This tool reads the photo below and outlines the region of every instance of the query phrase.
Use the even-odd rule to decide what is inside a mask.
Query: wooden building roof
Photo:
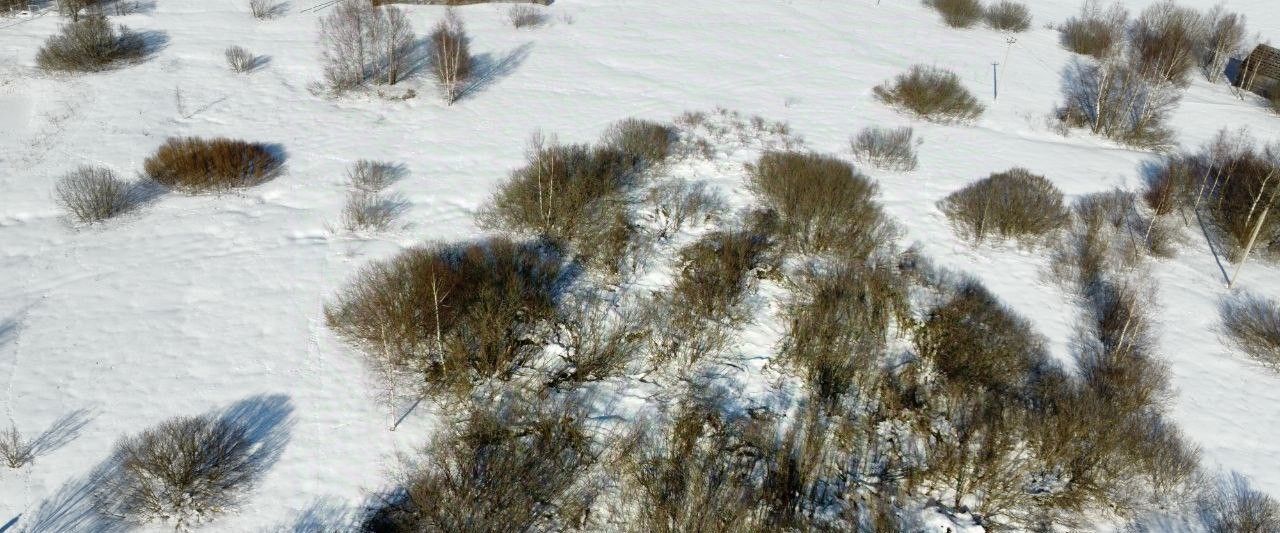
[[[1244,64],[1246,71],[1252,72],[1256,69],[1257,76],[1262,76],[1276,80],[1280,80],[1280,49],[1264,44],[1260,44],[1253,50],[1245,60]]]

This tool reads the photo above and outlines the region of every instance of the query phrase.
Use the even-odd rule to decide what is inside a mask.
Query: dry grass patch
[[[169,139],[157,149],[155,153],[144,162],[144,171],[149,178],[167,187],[184,192],[193,193],[225,190],[256,185],[271,179],[281,168],[283,161],[269,145],[226,138],[175,137]]]
[[[1066,220],[1067,212],[1063,203],[1063,195],[1049,180],[1023,169],[1012,169],[975,182],[953,193],[937,204],[961,236],[978,244],[991,235],[1007,239],[1015,239],[1030,243],[1060,228]]]
[[[891,82],[887,82],[875,88],[874,93],[877,99],[888,105],[899,107],[910,111],[924,119],[941,123],[957,123],[970,121],[979,118],[986,108],[978,102],[961,83],[958,76],[944,69],[916,64],[908,73],[899,75]]]

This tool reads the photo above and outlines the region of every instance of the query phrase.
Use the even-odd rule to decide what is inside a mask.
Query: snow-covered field
[[[1065,138],[1046,127],[1046,115],[1059,101],[1059,73],[1070,57],[1047,24],[1059,22],[1077,11],[1076,0],[1033,1],[1034,28],[1013,38],[985,29],[953,30],[915,0],[648,0],[558,0],[546,27],[519,31],[507,23],[504,6],[478,5],[460,9],[482,61],[508,66],[481,89],[451,107],[439,102],[425,74],[413,80],[418,97],[402,101],[357,95],[334,99],[314,95],[307,86],[321,77],[316,22],[325,11],[299,0],[279,19],[256,21],[240,0],[160,0],[141,12],[112,19],[168,38],[161,51],[145,63],[91,75],[47,75],[35,69],[35,50],[62,20],[51,11],[0,20],[0,402],[7,423],[36,434],[70,413],[86,410],[86,422],[73,439],[20,470],[0,469],[0,531],[19,531],[51,508],[74,510],[80,479],[105,458],[115,440],[172,417],[210,412],[253,398],[292,413],[289,445],[243,509],[208,526],[207,531],[254,531],[293,524],[300,516],[343,513],[386,484],[397,454],[421,447],[436,424],[430,409],[417,409],[392,433],[377,384],[355,353],[324,326],[322,307],[357,268],[419,242],[479,235],[472,214],[510,170],[521,164],[527,138],[539,129],[569,142],[593,141],[610,123],[630,116],[668,121],[684,111],[722,107],[789,123],[810,149],[849,157],[848,138],[866,125],[913,125],[921,138],[920,169],[907,175],[864,170],[880,181],[881,200],[906,231],[901,244],[916,243],[940,265],[974,274],[1050,339],[1054,354],[1066,360],[1079,304],[1045,276],[1049,259],[1042,251],[972,246],[956,238],[934,202],[974,179],[1018,165],[1046,176],[1069,196],[1117,188],[1139,189],[1141,164],[1156,157],[1080,133]],[[1203,451],[1206,467],[1245,474],[1259,489],[1280,497],[1280,375],[1223,346],[1216,330],[1224,275],[1201,234],[1188,229],[1177,258],[1153,262],[1159,352],[1172,370],[1171,416]],[[225,136],[281,144],[288,155],[284,174],[263,185],[224,195],[166,194],[138,211],[90,228],[72,227],[51,197],[56,178],[80,164],[103,165],[130,177],[165,138],[177,135]],[[989,109],[971,126],[944,126],[911,120],[872,99],[871,88],[920,62],[952,69]],[[403,162],[409,175],[393,187],[409,204],[393,230],[368,236],[336,231],[346,192],[343,172],[357,158]],[[1280,119],[1196,76],[1173,120],[1183,146],[1196,147],[1224,127],[1246,127],[1263,140],[1280,140]],[[758,155],[749,148],[729,158],[735,164],[678,163],[671,171],[714,182],[737,205],[747,200],[736,164]],[[1271,0],[1232,0],[1226,6],[1247,16],[1251,31],[1280,32],[1280,11]],[[1280,298],[1280,267],[1249,263],[1238,288]],[[237,75],[226,68],[222,49],[234,43],[271,58],[258,72]],[[443,7],[407,6],[415,30],[422,35],[443,15]],[[992,62],[1000,62],[999,100],[991,101]],[[1207,9],[1211,0],[1182,0],[1183,5]],[[1151,2],[1127,0],[1133,12]]]

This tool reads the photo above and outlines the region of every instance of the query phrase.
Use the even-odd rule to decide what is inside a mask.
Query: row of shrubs
[[[1031,25],[1031,18],[1028,8],[1023,4],[1004,0],[984,7],[980,0],[924,0],[924,4],[938,11],[947,25],[956,28],[968,28],[983,20],[989,28],[1000,31],[1019,32],[1028,30]]]
[[[144,161],[144,177],[129,183],[107,168],[83,166],[62,177],[54,190],[56,199],[72,218],[83,223],[99,222],[124,213],[146,201],[159,187],[191,194],[222,191],[256,185],[274,177],[283,166],[283,154],[271,145],[224,138],[177,137],[169,139]]]

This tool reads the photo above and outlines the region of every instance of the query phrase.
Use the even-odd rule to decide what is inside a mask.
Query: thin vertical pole
[[[994,62],[992,63],[993,69],[993,101],[998,99],[998,68],[999,63]]]

